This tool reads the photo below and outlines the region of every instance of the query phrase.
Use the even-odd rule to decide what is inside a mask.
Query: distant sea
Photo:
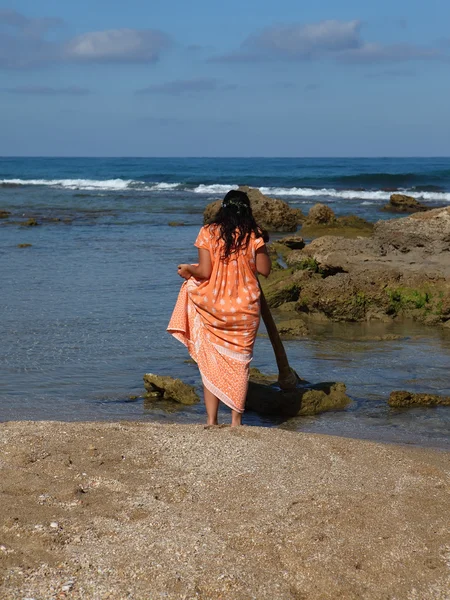
[[[0,158],[0,209],[11,211],[10,219],[0,219],[0,419],[137,419],[192,422],[203,420],[203,406],[168,411],[144,409],[142,400],[130,398],[142,392],[142,375],[148,371],[177,376],[198,386],[200,382],[196,368],[188,363],[185,349],[164,332],[180,285],[175,266],[181,261],[195,261],[194,241],[205,205],[239,184],[250,185],[306,211],[316,202],[328,203],[338,215],[352,213],[372,221],[396,217],[380,210],[394,191],[409,194],[432,206],[450,205],[450,158],[319,158]],[[301,376],[313,381],[344,380],[355,403],[344,413],[331,413],[282,425],[304,430],[443,446],[450,422],[447,410],[390,411],[385,402],[392,388],[449,393],[450,338],[443,331],[415,326],[343,324],[317,330],[310,339],[285,343],[291,362]],[[272,373],[276,368],[268,339],[259,337],[255,349],[254,365]],[[369,343],[361,341],[371,332],[382,333],[387,329],[402,336],[398,341]],[[265,420],[250,414],[246,416],[248,424],[281,425],[277,420]],[[19,222],[34,216],[41,226],[24,228]],[[169,227],[171,220],[184,223],[184,227]],[[18,244],[32,244],[26,248],[18,248]]]

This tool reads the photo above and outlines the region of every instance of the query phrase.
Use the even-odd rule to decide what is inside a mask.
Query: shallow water
[[[196,260],[192,244],[201,224],[201,213],[210,195],[176,192],[139,194],[98,191],[87,196],[79,190],[34,187],[0,189],[0,208],[12,211],[14,219],[34,215],[74,219],[71,223],[57,222],[29,228],[0,221],[0,420],[40,419],[69,420],[105,420],[132,419],[171,422],[197,422],[204,419],[204,406],[144,409],[142,398],[130,399],[143,393],[142,377],[147,371],[180,377],[189,384],[201,385],[196,366],[188,363],[186,349],[165,332],[181,281],[176,274],[176,264]],[[450,410],[446,408],[389,409],[386,402],[390,392],[396,389],[450,394],[450,332],[411,324],[333,324],[312,326],[312,337],[302,340],[285,342],[290,362],[300,375],[310,381],[344,381],[354,402],[347,410],[283,422],[246,413],[246,424],[277,426],[299,430],[449,448]],[[256,343],[254,365],[268,373],[275,372],[275,362],[269,340],[262,335]],[[354,211],[368,217],[387,216],[360,202]],[[402,336],[392,341],[367,341],[367,337],[381,336],[389,332]],[[187,226],[174,228],[166,224],[170,221],[184,221]],[[30,248],[17,248],[20,243],[32,243]],[[222,419],[229,419],[228,410],[223,408]],[[338,206],[338,211],[345,212],[345,203]]]

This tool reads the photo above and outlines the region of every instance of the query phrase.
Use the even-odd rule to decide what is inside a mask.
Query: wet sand
[[[151,600],[161,598],[179,599],[334,600],[448,600],[450,582],[449,487],[449,456],[447,452],[254,427],[205,429],[199,425],[165,425],[138,423],[11,422],[0,424],[0,598],[47,600],[51,598]]]

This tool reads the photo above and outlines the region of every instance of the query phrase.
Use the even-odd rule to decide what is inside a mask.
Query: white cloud
[[[270,27],[260,32],[249,35],[241,45],[240,49],[227,55],[211,59],[220,62],[236,62],[270,60],[276,59],[295,60],[309,60],[327,58],[348,63],[376,63],[399,62],[424,59],[437,59],[443,57],[442,52],[435,48],[429,48],[413,44],[391,44],[371,43],[364,40],[361,33],[362,24],[360,20],[343,21],[335,20],[325,20],[317,23],[307,24],[277,25]]]
[[[360,31],[361,23],[357,20],[347,21],[327,20],[318,23],[305,25],[277,26],[271,27],[256,35],[252,35],[244,42],[243,46],[253,51],[257,50],[289,57],[308,58],[334,52],[361,47]]]
[[[30,18],[13,10],[0,10],[0,68],[23,69],[57,63],[78,62],[90,63],[99,62],[126,62],[149,63],[157,61],[162,51],[170,45],[169,37],[159,30],[147,29],[119,29],[84,33],[66,41],[57,42],[49,39],[48,34],[63,24],[63,20],[51,18]]]
[[[118,29],[86,33],[76,37],[67,44],[65,48],[66,57],[70,60],[96,62],[154,62],[158,59],[162,50],[169,45],[168,36],[157,30]]]

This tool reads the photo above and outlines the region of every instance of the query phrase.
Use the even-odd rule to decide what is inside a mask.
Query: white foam
[[[267,187],[261,187],[260,190],[263,194],[271,196],[289,196],[305,198],[314,198],[321,197],[363,200],[367,201],[374,200],[382,201],[389,200],[393,192],[377,190],[367,190],[363,191],[353,190],[337,190],[330,188],[315,189],[311,188],[295,188]],[[399,193],[405,193],[408,195],[420,200],[450,202],[450,193],[440,192],[414,192],[406,190],[399,190]]]
[[[113,179],[107,180],[70,179],[56,179],[52,180],[40,179],[32,179],[28,180],[18,179],[5,179],[0,181],[0,183],[30,186],[42,186],[57,187],[74,190],[123,190],[127,188],[132,181],[132,180]]]
[[[173,190],[178,188],[183,184],[179,183],[167,183],[161,182],[159,183],[155,183],[155,184],[148,187],[143,188],[150,191],[160,191]],[[138,183],[140,182],[135,182]]]
[[[231,189],[237,189],[238,186],[234,184],[226,185],[221,184],[217,184],[207,185],[201,184],[190,191],[201,194],[223,194],[227,193]]]
[[[235,189],[239,186],[232,184],[201,184],[193,188],[187,188],[183,183],[147,182],[136,180],[113,179],[103,180],[79,179],[2,179],[0,184],[11,184],[27,186],[46,186],[74,190],[97,191],[112,191],[131,190],[160,192],[178,190],[188,193],[217,196],[222,196],[231,189]],[[305,187],[261,187],[260,190],[263,194],[274,197],[302,198],[308,200],[324,199],[331,202],[335,199],[362,200],[364,205],[379,201],[389,201],[392,192],[377,190],[338,190],[331,188],[316,189]],[[407,190],[398,190],[421,201],[450,202],[450,192],[415,192]]]

